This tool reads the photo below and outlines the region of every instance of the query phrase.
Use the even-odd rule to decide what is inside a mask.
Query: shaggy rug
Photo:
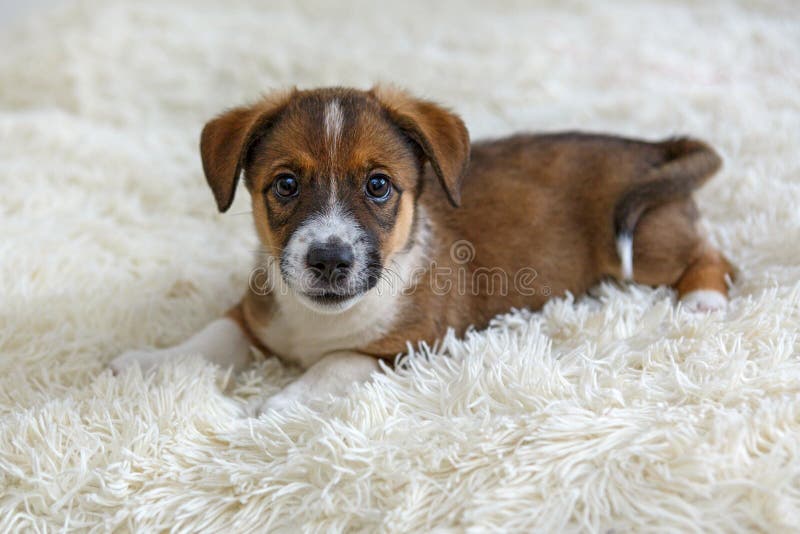
[[[68,4],[20,23],[1,38],[0,80],[0,531],[295,531],[574,531],[785,531],[800,524],[800,22],[793,2],[664,3],[622,2],[355,3],[157,0],[134,2],[91,0]],[[655,138],[687,132],[710,141],[725,158],[725,168],[698,196],[712,240],[735,262],[740,272],[727,311],[694,316],[676,306],[672,290],[604,284],[585,297],[554,300],[542,312],[513,311],[463,339],[448,337],[434,347],[410,347],[404,365],[343,397],[254,419],[243,409],[252,398],[269,396],[298,373],[268,357],[238,376],[225,375],[191,355],[144,378],[138,371],[113,378],[105,364],[124,349],[166,346],[180,341],[233,304],[244,289],[256,244],[245,193],[227,215],[218,215],[201,173],[197,144],[202,123],[223,108],[248,101],[269,88],[339,84],[367,87],[374,81],[395,82],[461,111],[475,139],[519,130],[590,129]]]

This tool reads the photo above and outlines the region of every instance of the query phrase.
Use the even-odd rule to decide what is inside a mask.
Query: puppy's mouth
[[[325,312],[337,312],[347,309],[356,303],[376,285],[380,277],[375,270],[373,265],[357,275],[337,280],[330,280],[323,277],[312,275],[300,278],[289,276],[284,271],[284,278],[300,297],[315,310]]]
[[[301,302],[304,302],[306,306],[319,313],[327,314],[343,312],[355,305],[366,292],[365,290],[353,291],[355,290],[345,290],[337,291],[330,289],[323,290],[306,288],[305,290],[296,290]]]
[[[322,305],[338,305],[361,296],[364,292],[346,292],[324,291],[308,291],[304,293],[307,298],[316,303]]]

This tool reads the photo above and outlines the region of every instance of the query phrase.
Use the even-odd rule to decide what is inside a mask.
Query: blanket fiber
[[[786,531],[800,523],[800,23],[794,2],[482,2],[283,2],[184,0],[85,1],[58,6],[17,24],[1,38],[0,73],[0,531],[297,531],[474,531]],[[254,419],[244,416],[247,402],[271,395],[299,372],[267,357],[236,377],[188,355],[147,377],[136,371],[113,378],[106,363],[125,349],[174,345],[221,313],[244,291],[256,243],[245,190],[227,215],[218,215],[202,174],[197,146],[202,123],[226,107],[248,102],[270,88],[342,84],[368,88],[375,81],[396,83],[459,110],[476,139],[521,130],[585,129],[651,138],[688,133],[707,140],[722,153],[726,166],[697,196],[711,239],[740,269],[729,309],[695,316],[679,308],[670,289],[604,284],[587,295],[554,300],[542,312],[512,311],[463,339],[448,337],[434,347],[409,346],[404,365],[339,398]]]

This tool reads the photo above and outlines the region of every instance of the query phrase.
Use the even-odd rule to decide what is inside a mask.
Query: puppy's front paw
[[[696,290],[685,294],[681,300],[683,308],[692,313],[707,313],[722,310],[726,308],[728,300],[726,296],[719,292],[714,290]]]
[[[282,413],[296,403],[298,399],[282,391],[258,403],[255,407],[253,416],[258,417],[271,411]]]
[[[138,365],[141,369],[143,373],[153,369],[163,358],[163,351],[130,350],[123,353],[115,358],[109,363],[109,367],[114,375],[118,375],[130,367]]]

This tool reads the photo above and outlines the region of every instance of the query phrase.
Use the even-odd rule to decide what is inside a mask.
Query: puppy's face
[[[391,279],[391,260],[410,243],[425,162],[429,160],[455,204],[458,200],[458,190],[468,155],[468,138],[462,122],[448,111],[396,91],[374,90],[369,92],[341,89],[321,89],[276,95],[252,107],[233,110],[206,125],[201,143],[207,177],[222,211],[231,203],[236,176],[243,170],[252,201],[256,227],[265,249],[278,264],[281,278],[305,304],[318,311],[335,312],[349,308],[374,287],[381,278]],[[236,155],[223,157],[227,146]]]

